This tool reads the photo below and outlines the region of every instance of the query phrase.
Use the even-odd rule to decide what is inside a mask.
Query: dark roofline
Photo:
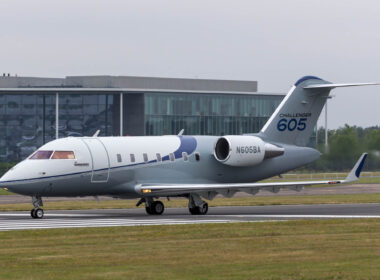
[[[234,92],[257,92],[257,81],[222,80],[210,79],[169,78],[153,77],[123,76],[110,76],[100,75],[98,76],[68,76],[65,78],[59,78],[15,77],[0,77],[0,88],[43,88],[47,87],[54,88],[115,88],[132,90],[141,89],[139,90],[166,91],[172,90],[175,91],[181,91]]]
[[[31,87],[29,88],[0,88],[0,94],[10,94],[8,93],[17,94],[53,94],[57,93],[62,94],[106,94],[129,93],[131,94],[136,93],[168,93],[179,94],[183,93],[190,94],[213,94],[236,95],[261,95],[282,96],[285,94],[281,93],[274,93],[252,92],[237,92],[215,91],[184,90],[180,90],[144,89],[120,88],[89,88],[67,87]]]

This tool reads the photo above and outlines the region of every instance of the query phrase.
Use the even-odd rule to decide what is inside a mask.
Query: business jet
[[[158,198],[181,197],[188,199],[189,212],[194,215],[205,215],[208,211],[208,203],[204,200],[212,200],[218,194],[231,198],[236,192],[245,192],[253,195],[264,189],[276,193],[284,188],[299,191],[305,186],[320,184],[337,184],[351,182],[358,179],[367,155],[362,155],[345,180],[339,180],[263,183],[258,181],[281,174],[317,160],[321,156],[318,150],[306,146],[331,89],[339,87],[366,85],[373,85],[377,83],[345,84],[334,84],[313,76],[306,76],[297,81],[258,134],[215,136],[188,136],[184,135],[128,137],[98,137],[96,133],[93,137],[70,137],[58,139],[45,144],[27,158],[8,171],[0,180],[0,186],[13,192],[32,197],[33,208],[30,217],[41,219],[44,215],[42,197],[63,196],[67,197],[104,195],[119,198],[140,199],[137,205],[144,204],[148,215],[161,215],[164,211],[164,205]]]

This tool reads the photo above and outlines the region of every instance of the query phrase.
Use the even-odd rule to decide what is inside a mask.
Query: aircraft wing
[[[251,194],[255,194],[262,189],[274,192],[278,192],[280,189],[285,188],[299,191],[305,186],[313,185],[334,184],[340,184],[352,182],[358,180],[368,153],[363,153],[350,172],[347,177],[343,180],[310,181],[279,182],[261,183],[234,183],[200,184],[140,184],[135,187],[137,192],[144,196],[177,196],[193,193],[197,193],[208,199],[212,199],[219,193],[227,197],[233,196],[236,192],[241,191],[246,192]]]

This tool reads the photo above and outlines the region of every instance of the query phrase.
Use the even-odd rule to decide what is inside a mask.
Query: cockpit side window
[[[51,156],[53,152],[54,151],[43,151],[41,150],[36,152],[29,158],[32,159],[49,159]]]
[[[75,155],[73,151],[55,151],[52,157],[52,159],[75,159]]]

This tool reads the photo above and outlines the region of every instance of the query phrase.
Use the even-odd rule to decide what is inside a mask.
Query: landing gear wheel
[[[30,213],[31,213],[31,217],[34,218],[36,218],[35,213],[35,209],[32,209]]]
[[[164,211],[164,204],[160,201],[156,201],[154,202],[153,202],[151,206],[151,211],[152,209],[153,214],[157,215],[161,215]]]
[[[44,213],[43,209],[39,208],[35,209],[32,209],[31,212],[31,217],[35,219],[39,219],[43,218],[44,214]]]
[[[164,204],[160,201],[154,201],[148,206],[150,207],[146,207],[146,210],[147,214],[154,215],[161,215],[164,211]]]
[[[43,209],[39,208],[35,210],[35,217],[39,219],[42,219],[44,215],[44,213]]]
[[[199,212],[202,216],[203,215],[207,214],[208,210],[208,203],[204,203],[203,205],[199,207]]]
[[[146,208],[146,213],[150,215],[154,215],[153,214],[151,210],[151,207],[146,207],[145,210]]]
[[[207,214],[208,210],[208,203],[205,202],[205,203],[200,206],[197,206],[189,208],[189,212],[193,215],[203,215]]]
[[[189,208],[189,212],[193,215],[198,215],[199,213],[199,207],[191,207],[193,208]]]

